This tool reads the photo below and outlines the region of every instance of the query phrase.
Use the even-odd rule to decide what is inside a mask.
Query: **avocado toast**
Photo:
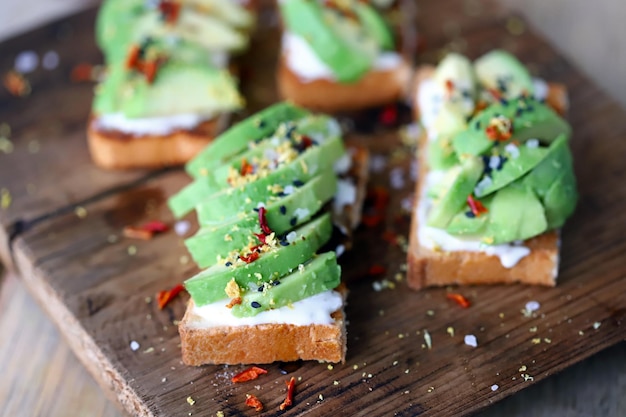
[[[567,97],[563,87],[532,78],[524,66],[513,56],[505,51],[495,50],[472,62],[464,56],[452,53],[445,57],[436,69],[424,68],[418,72],[415,93],[415,111],[423,129],[418,148],[419,180],[416,189],[416,204],[413,210],[408,257],[408,284],[413,288],[459,284],[521,283],[554,286],[557,279],[559,259],[559,229],[574,211],[577,199],[576,184],[569,144],[572,129],[561,116],[567,109]]]
[[[395,51],[395,37],[381,14],[367,2],[353,0],[337,1],[286,0],[279,3],[284,28],[277,76],[279,89],[282,97],[304,107],[326,112],[356,110],[388,104],[398,100],[405,90],[410,77],[409,65],[403,57]]]
[[[191,297],[186,313],[179,326],[183,360],[187,365],[257,363],[268,363],[276,361],[312,360],[338,362],[345,360],[346,338],[343,308],[346,292],[341,285],[341,271],[334,251],[321,252],[329,243],[334,228],[331,216],[326,209],[337,192],[346,152],[338,123],[328,116],[316,115],[287,103],[279,103],[231,127],[186,166],[194,181],[168,200],[169,207],[178,218],[195,209],[201,228],[184,243],[202,271],[184,283]]]
[[[142,0],[106,0],[100,10],[96,26],[96,39],[105,56],[107,68],[105,77],[96,88],[91,118],[88,127],[88,141],[93,160],[97,165],[108,168],[160,167],[185,163],[206,146],[225,125],[231,112],[242,109],[244,102],[238,91],[237,82],[229,67],[229,56],[246,48],[254,16],[251,11],[242,5],[223,0],[200,0],[187,2],[169,1],[146,2]]]

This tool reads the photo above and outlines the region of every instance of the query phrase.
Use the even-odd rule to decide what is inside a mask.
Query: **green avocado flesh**
[[[264,283],[271,283],[286,275],[299,265],[310,259],[317,250],[330,239],[332,228],[331,215],[326,214],[295,230],[296,239],[292,243],[278,247],[260,256],[256,261],[247,264],[239,259],[229,267],[223,264],[214,265],[185,281],[185,287],[192,297],[197,306],[201,306],[226,298],[225,288],[229,281],[234,278],[237,284],[244,290],[253,285],[255,290]]]
[[[491,246],[524,240],[561,226],[574,211],[578,197],[569,142],[571,126],[549,107],[532,98],[532,78],[516,58],[503,51],[494,51],[475,61],[474,69],[481,88],[499,90],[500,99],[478,112],[465,124],[463,109],[450,95],[446,96],[433,126],[437,136],[429,141],[427,161],[430,169],[441,171],[444,179],[425,191],[432,205],[427,215],[427,225],[447,230],[450,235],[471,239],[477,239]],[[472,71],[467,69],[468,61],[464,57],[450,54],[435,71],[435,80],[439,83],[471,78]],[[486,209],[470,208],[469,195]]]
[[[477,77],[479,81],[485,88],[498,90],[502,96],[508,99],[516,98],[523,94],[532,95],[534,91],[534,87],[532,78],[524,65],[515,57],[506,51],[500,50],[493,50],[476,60],[474,64]]]
[[[360,2],[357,2],[354,7],[359,20],[361,21],[365,28],[376,40],[381,48],[385,50],[393,50],[395,46],[395,43],[393,35],[389,27],[383,18],[377,10],[368,4]]]
[[[248,149],[249,146],[273,133],[283,121],[288,120],[295,121],[309,114],[306,110],[286,102],[281,102],[271,106],[256,114],[234,125],[219,136],[208,146],[186,165],[187,172],[195,178],[206,176],[215,168]]]
[[[287,30],[303,38],[311,47],[320,59],[330,67],[339,82],[348,83],[357,81],[371,68],[381,48],[379,42],[385,45],[389,43],[385,36],[379,22],[372,17],[373,10],[364,11],[365,6],[358,8],[368,16],[362,23],[358,20],[344,16],[342,12],[329,7],[323,6],[320,2],[307,0],[291,0],[279,3],[281,14]]]
[[[319,255],[308,263],[302,264],[304,266],[277,281],[278,285],[265,285],[262,291],[249,291],[243,295],[241,304],[232,307],[232,314],[237,317],[249,317],[254,316],[261,312],[290,305],[298,301],[337,287],[340,283],[341,269],[336,260],[335,252],[328,252]]]
[[[440,63],[437,67],[433,76],[435,82],[446,89],[446,93],[449,95],[443,106],[453,107],[460,115],[456,117],[461,119],[464,126],[467,118],[474,112],[477,86],[476,85],[474,70],[471,61],[466,57],[457,53],[449,53]],[[446,129],[446,123],[441,123],[435,127],[439,133],[443,133],[442,129]],[[453,122],[451,125],[456,127],[457,123]]]
[[[226,222],[214,222],[210,216],[205,212],[212,203],[212,201],[198,207],[199,222],[204,225],[195,235],[185,240],[186,245],[194,260],[201,268],[213,265],[218,257],[226,257],[231,251],[240,249],[246,246],[251,239],[257,243],[251,232],[256,233],[261,233],[257,212],[251,210],[241,216],[237,215],[234,219]],[[283,234],[294,227],[304,223],[320,210],[324,203],[332,198],[336,190],[336,176],[331,172],[327,172],[307,182],[303,187],[297,189],[290,195],[272,202],[266,206],[266,217],[269,228],[277,234]]]
[[[223,213],[229,213],[234,214],[253,209],[267,192],[269,187],[280,186],[285,187],[296,181],[305,182],[326,169],[332,169],[333,163],[345,153],[338,126],[329,117],[312,116],[307,118],[299,120],[294,129],[280,129],[282,125],[277,130],[286,130],[285,137],[280,138],[281,143],[292,140],[292,136],[298,134],[309,136],[314,140],[319,140],[317,145],[311,146],[302,152],[296,159],[291,162],[280,164],[274,169],[250,182],[234,187],[225,184],[216,188],[210,184],[214,180],[199,179],[195,182],[207,181],[207,184],[197,186],[192,184],[190,189],[183,189],[179,194],[172,197],[168,202],[170,208],[177,217],[184,215],[206,199],[210,199],[213,204],[220,207]]]

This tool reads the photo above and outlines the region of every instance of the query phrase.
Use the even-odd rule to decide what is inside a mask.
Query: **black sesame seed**
[[[297,222],[297,217],[292,217],[290,220],[290,224],[291,226],[295,226]]]
[[[225,266],[228,267],[232,266],[232,262],[226,262]]]
[[[489,164],[490,160],[490,157],[485,155],[483,155],[482,158],[484,166],[484,171],[487,175],[488,174],[492,171],[492,169]]]
[[[251,306],[254,308],[260,308],[261,306],[261,304],[256,301],[252,301],[254,302],[251,302]]]
[[[281,214],[284,215],[285,215],[287,211],[286,207],[287,206],[281,205],[279,209]]]
[[[275,281],[271,281],[271,285],[274,286],[280,285],[281,282],[278,280],[273,280]]]
[[[480,120],[477,120],[475,124],[475,128],[478,130],[480,130],[481,126]]]
[[[287,195],[283,192],[280,192],[275,196],[280,197],[284,197]]]
[[[297,187],[300,187],[304,185],[304,182],[298,179],[293,181],[293,185]]]
[[[279,242],[281,246],[289,246],[289,244],[286,240],[282,240]]]
[[[531,112],[534,111],[534,107],[532,106],[528,106],[527,109],[527,111]]]
[[[471,211],[467,211],[466,213],[465,211],[465,216],[469,218],[475,218],[475,214]]]
[[[257,290],[259,292],[263,292],[264,288],[264,286],[262,285],[258,287]]]
[[[259,208],[253,208],[253,211],[258,212],[259,212]]]
[[[467,99],[470,99],[471,97],[471,95],[469,91],[465,90],[462,91],[462,96]]]
[[[504,157],[500,157],[499,159],[499,163],[497,167],[497,169],[498,171],[502,169],[505,162],[507,162],[508,158]]]
[[[505,106],[508,105],[508,100],[507,100],[503,98],[501,98],[500,101],[501,104]]]

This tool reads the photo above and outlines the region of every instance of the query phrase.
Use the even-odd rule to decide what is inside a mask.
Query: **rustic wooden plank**
[[[85,128],[93,94],[93,82],[71,82],[70,75],[73,68],[80,63],[98,64],[102,57],[95,46],[92,34],[95,9],[69,17],[3,43],[0,64],[0,78],[13,68],[15,57],[22,51],[34,51],[42,61],[45,52],[54,51],[58,56],[58,67],[48,70],[40,64],[34,72],[25,75],[33,91],[25,97],[13,97],[4,87],[0,87],[0,124],[6,123],[10,126],[13,151],[7,155],[0,150],[0,188],[8,190],[12,201],[8,208],[0,210],[0,260],[9,266],[11,262],[7,243],[11,236],[34,221],[61,210],[70,210],[84,201],[117,188],[126,186],[149,175],[146,171],[112,172],[101,170],[92,164],[88,155]]]
[[[348,363],[329,369],[323,364],[306,363],[292,373],[300,378],[296,404],[287,414],[325,415],[339,408],[354,415],[463,415],[483,408],[625,338],[623,328],[626,317],[624,211],[623,165],[619,157],[624,151],[625,113],[555,54],[551,48],[530,33],[513,38],[504,27],[504,21],[468,23],[459,12],[459,30],[451,34],[464,37],[463,50],[473,56],[492,47],[505,46],[534,63],[542,76],[567,83],[572,95],[572,118],[576,134],[573,142],[581,194],[580,208],[564,232],[562,275],[557,289],[502,286],[460,289],[474,304],[466,311],[446,301],[444,288],[413,293],[405,291],[404,282],[394,282],[395,273],[401,272],[405,253],[380,238],[385,229],[407,235],[408,217],[401,214],[400,206],[412,188],[408,173],[410,152],[401,149],[396,135],[367,134],[366,143],[390,163],[386,170],[373,176],[373,184],[389,186],[389,169],[400,168],[406,182],[406,189],[393,192],[385,227],[358,230],[356,249],[341,259],[352,289],[347,313],[350,319]],[[177,333],[171,321],[182,316],[184,300],[178,300],[162,313],[144,299],[190,275],[195,267],[180,262],[185,253],[179,238],[171,232],[148,242],[133,242],[123,239],[111,244],[108,239],[125,225],[140,223],[150,218],[171,219],[163,204],[165,198],[188,181],[180,172],[171,172],[137,187],[122,190],[86,203],[87,215],[83,220],[71,213],[63,213],[34,225],[14,240],[15,256],[26,285],[52,317],[91,373],[135,415],[211,415],[220,409],[228,415],[243,413],[246,392],[255,392],[275,415],[285,391],[278,363],[268,367],[271,373],[253,384],[233,386],[228,378],[242,367],[187,368],[180,364]],[[438,22],[427,20],[424,13],[420,26],[434,51],[449,46],[449,34],[440,32]],[[395,283],[396,290],[373,291],[372,279],[366,272],[373,263],[387,266],[386,278]],[[271,76],[272,52],[259,48],[251,55],[263,73],[255,72],[250,77]],[[255,102],[274,100],[270,79],[252,93]],[[530,299],[538,301],[542,308],[529,318],[519,312]],[[475,350],[463,343],[464,334],[475,334],[479,345]],[[457,10],[461,2],[444,2],[448,10]],[[132,339],[142,344],[137,352],[129,350]],[[432,349],[426,348],[425,329],[431,337]],[[128,248],[134,244],[138,253],[130,257]],[[196,400],[194,407],[186,403],[188,395]],[[150,200],[155,212],[145,211]],[[448,333],[449,326],[455,329],[454,337]]]

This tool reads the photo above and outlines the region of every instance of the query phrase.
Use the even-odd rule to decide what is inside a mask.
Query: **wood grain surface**
[[[394,190],[384,226],[358,230],[356,249],[342,259],[351,290],[347,313],[350,321],[348,363],[331,369],[322,364],[306,363],[291,373],[299,378],[296,403],[286,414],[326,415],[337,408],[354,415],[463,415],[483,408],[609,346],[625,339],[626,302],[624,216],[624,166],[620,156],[625,152],[626,114],[531,32],[515,37],[506,28],[507,18],[500,15],[468,13],[459,1],[425,2],[420,16],[433,16],[445,8],[448,13],[446,26],[425,18],[418,22],[429,47],[420,58],[433,61],[443,49],[460,49],[473,56],[499,45],[514,51],[544,78],[567,83],[572,101],[573,144],[581,195],[580,207],[564,233],[561,285],[550,290],[519,286],[458,289],[474,303],[467,311],[445,300],[446,288],[412,293],[395,276],[402,273],[405,255],[400,245],[388,244],[381,236],[385,230],[407,236],[408,217],[400,211],[401,203],[412,188],[409,173],[411,154],[393,131],[370,131],[361,138],[388,164],[385,170],[374,174],[373,185],[389,186],[389,170],[403,173],[405,189]],[[172,222],[163,200],[188,181],[181,171],[158,172],[148,178],[119,176],[110,182],[97,182],[80,191],[69,186],[89,183],[79,168],[89,166],[84,142],[69,146],[61,141],[55,146],[39,147],[40,163],[52,162],[31,180],[44,182],[48,200],[40,200],[31,213],[27,210],[29,198],[17,198],[7,211],[7,225],[23,224],[10,245],[24,283],[61,330],[73,350],[98,381],[134,415],[212,415],[221,410],[227,415],[251,413],[243,404],[246,393],[253,392],[265,403],[269,415],[276,414],[285,390],[279,363],[268,367],[270,374],[252,384],[232,385],[228,378],[243,367],[217,367],[187,368],[180,364],[177,334],[172,322],[183,315],[184,299],[179,299],[164,311],[158,311],[151,299],[158,290],[177,284],[193,271],[180,240],[173,232],[143,243],[118,238],[123,226],[157,218]],[[248,60],[249,99],[258,106],[275,100],[271,70],[276,48],[276,33],[267,29]],[[0,116],[33,130],[30,138],[19,129],[13,136],[16,147],[28,148],[28,140],[47,136],[45,128],[31,112],[40,111],[48,89],[42,82],[21,108],[6,96],[0,102]],[[30,162],[16,154],[1,157],[0,179],[16,196],[27,185],[12,174]],[[90,90],[59,78],[54,89],[75,91],[72,105],[86,117],[91,97]],[[90,38],[90,12],[64,22],[81,38]],[[77,116],[74,124],[60,125],[60,139],[84,134]],[[520,312],[531,299],[540,302],[541,308],[527,318]],[[374,263],[386,266],[387,276],[370,277],[366,273]],[[372,282],[387,278],[396,288],[374,292]],[[475,334],[479,347],[464,346],[463,335]],[[131,340],[140,343],[140,350],[130,350]],[[71,56],[81,55],[79,47],[72,48]],[[488,12],[490,3],[477,3]],[[79,202],[85,211],[73,212]],[[50,197],[59,192],[66,200]],[[433,345],[427,348],[426,331]],[[377,119],[373,113],[362,119]],[[61,152],[66,158],[52,158]]]

